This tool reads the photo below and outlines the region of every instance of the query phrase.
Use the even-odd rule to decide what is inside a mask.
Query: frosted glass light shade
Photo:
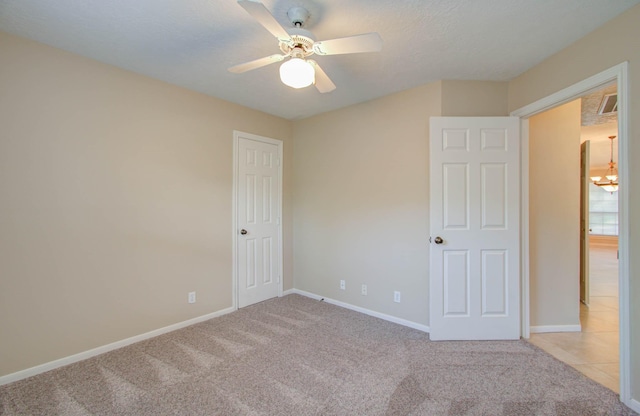
[[[603,178],[600,176],[591,176],[590,178],[594,183],[599,181]]]
[[[283,63],[280,67],[280,76],[283,83],[293,88],[303,88],[309,86],[315,82],[315,71],[312,65],[303,59],[297,58],[293,58]]]

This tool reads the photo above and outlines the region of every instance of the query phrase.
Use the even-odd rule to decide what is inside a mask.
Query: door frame
[[[618,172],[620,187],[618,192],[619,210],[619,295],[620,379],[620,400],[627,405],[631,404],[630,355],[630,304],[629,281],[630,272],[629,261],[629,200],[628,196],[629,170],[628,148],[629,144],[629,114],[628,110],[629,98],[628,63],[626,61],[541,99],[511,112],[511,116],[521,117],[521,270],[521,301],[522,335],[525,339],[530,337],[529,247],[529,117],[569,102],[612,82],[617,82],[618,106]]]
[[[590,218],[589,211],[590,207],[589,192],[589,185],[591,184],[590,173],[590,140],[586,140],[581,144],[580,193],[580,286],[579,290],[581,302],[588,307],[590,303],[590,267],[589,262],[590,256],[589,249],[589,224]]]
[[[278,211],[277,224],[279,241],[278,244],[279,253],[278,258],[278,272],[277,276],[278,292],[278,297],[283,296],[283,236],[282,225],[283,177],[283,142],[280,140],[235,130],[233,132],[233,166],[232,199],[232,308],[237,311],[239,302],[238,299],[239,294],[238,285],[238,266],[237,261],[238,235],[239,231],[237,210],[238,206],[239,164],[239,140],[243,138],[269,144],[276,145],[278,149],[278,158],[277,162],[278,170],[278,188],[279,196],[277,202]]]

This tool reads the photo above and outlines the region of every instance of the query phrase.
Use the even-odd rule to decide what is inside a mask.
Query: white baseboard
[[[235,308],[227,308],[222,310],[198,317],[174,324],[148,332],[102,346],[76,354],[36,366],[0,377],[0,386],[17,381],[49,371],[64,366],[74,363],[114,350],[145,340],[199,323],[214,318],[230,313],[236,310]]]
[[[624,404],[628,406],[628,407],[638,413],[640,413],[640,402],[636,400],[632,399],[629,399],[627,403]]]
[[[418,330],[429,333],[430,329],[428,326],[411,321],[363,308],[329,298],[321,296],[308,292],[296,289],[291,289],[284,292],[283,295],[293,294],[297,294],[317,300],[322,300],[328,303],[361,313],[381,319]]]
[[[565,332],[581,332],[581,325],[548,325],[544,326],[530,326],[530,333],[542,333]]]

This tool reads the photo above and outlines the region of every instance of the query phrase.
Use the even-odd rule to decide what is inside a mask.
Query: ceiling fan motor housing
[[[292,42],[285,42],[281,41],[279,46],[282,52],[287,55],[289,54],[297,48],[301,50],[304,57],[308,56],[314,53],[313,49],[313,45],[315,41],[313,34],[307,30],[299,28],[293,28],[288,30],[289,35],[290,34]]]

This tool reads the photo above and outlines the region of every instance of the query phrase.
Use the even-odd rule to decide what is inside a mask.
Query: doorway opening
[[[618,94],[618,165],[620,189],[618,193],[619,207],[619,231],[618,242],[619,261],[618,282],[619,304],[619,339],[620,373],[619,384],[620,400],[628,406],[634,406],[631,396],[630,299],[629,290],[630,282],[629,257],[630,253],[628,224],[629,220],[629,201],[626,189],[631,179],[628,172],[629,122],[628,103],[629,97],[628,62],[624,62],[512,112],[510,114],[521,118],[522,139],[522,192],[521,215],[523,219],[521,244],[522,260],[521,274],[522,278],[522,312],[522,336],[529,339],[531,330],[530,326],[532,297],[530,285],[529,238],[531,225],[529,221],[529,155],[527,151],[529,144],[529,118],[543,112],[576,99],[587,93],[598,90],[612,82],[616,82]]]
[[[610,97],[616,95],[616,85],[614,83],[599,90],[584,95],[574,103],[580,105],[580,150],[576,146],[573,153],[580,151],[580,184],[576,183],[575,188],[580,187],[580,208],[576,216],[580,223],[580,242],[568,235],[563,237],[566,245],[580,248],[580,261],[579,266],[580,278],[579,293],[569,293],[566,300],[573,308],[578,309],[580,326],[575,328],[548,328],[532,335],[530,341],[589,377],[614,391],[619,392],[619,310],[618,287],[618,200],[616,187],[604,188],[593,183],[599,180],[602,185],[613,153],[617,155],[617,145],[612,152],[614,142],[608,138],[618,135],[617,113],[613,110],[602,115],[600,110]],[[577,266],[573,264],[573,270],[578,270]]]

